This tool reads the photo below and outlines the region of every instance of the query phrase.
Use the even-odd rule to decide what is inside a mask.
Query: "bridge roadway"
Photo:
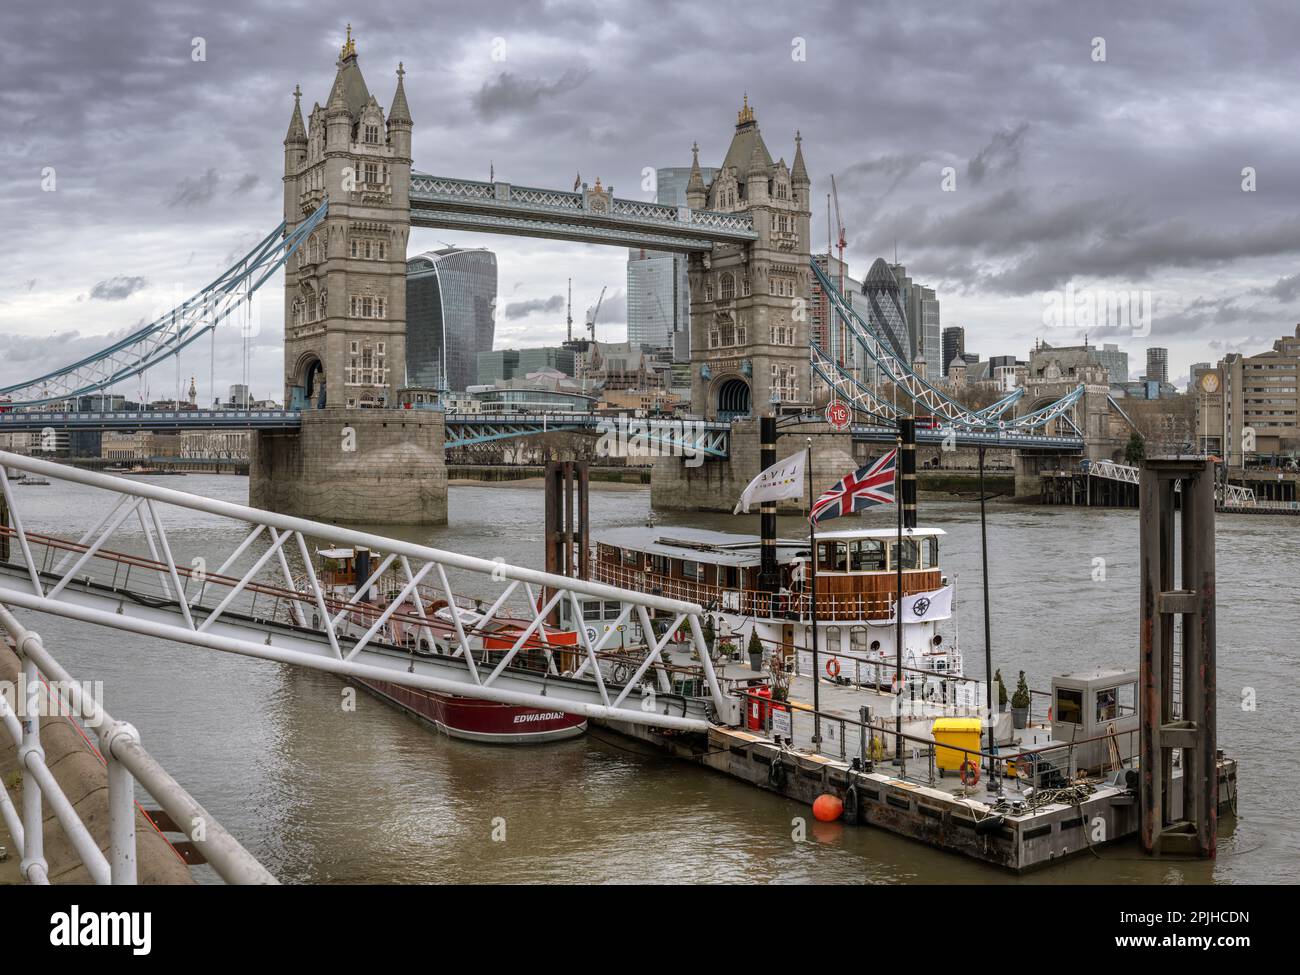
[[[599,413],[546,413],[446,414],[447,449],[552,432],[573,431],[619,434],[628,437],[645,436],[647,441],[719,458],[729,456],[730,424],[724,421],[613,417]],[[130,411],[106,412],[24,411],[0,413],[0,432],[38,432],[42,430],[154,431],[254,429],[259,430],[297,429],[301,424],[301,412],[288,410],[198,410],[194,411]],[[919,444],[940,446],[952,435],[957,445],[1080,454],[1085,446],[1081,437],[1022,433],[1009,428],[992,431],[951,430],[947,428],[917,429]],[[893,443],[898,435],[892,426],[855,424],[848,428],[855,442]],[[802,422],[821,422],[821,413],[812,413],[798,419]]]

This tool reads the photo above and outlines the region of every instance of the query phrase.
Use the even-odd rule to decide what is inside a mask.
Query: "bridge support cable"
[[[912,371],[910,367],[880,342],[871,326],[849,305],[826,273],[816,262],[812,260],[810,267],[832,308],[842,321],[855,342],[882,371],[885,376],[914,405],[914,412],[923,412],[956,429],[979,431],[1003,429],[1025,431],[1042,427],[1073,407],[1083,393],[1082,385],[1055,402],[1032,413],[1009,420],[1002,419],[1001,415],[1014,401],[1012,392],[984,411],[972,410],[948,396]]]
[[[284,222],[264,238],[256,246],[199,292],[147,325],[92,355],[32,380],[0,388],[0,396],[10,400],[15,409],[59,402],[108,389],[123,379],[139,375],[170,356],[176,356],[179,370],[179,352],[203,335],[211,332],[244,302],[251,301],[251,295],[294,254],[304,241],[319,227],[327,212],[328,203],[324,203],[286,236]]]
[[[22,557],[0,563],[0,602],[120,630],[350,676],[527,707],[550,709],[642,726],[705,732],[713,721],[734,725],[740,718],[740,701],[723,690],[703,640],[698,605],[242,506],[0,451],[0,482],[12,515],[0,536],[19,543],[9,547]],[[95,490],[86,510],[112,512],[87,531],[70,530],[67,538],[33,531],[23,519],[23,495],[9,491],[5,466]],[[395,595],[383,609],[366,600],[372,586],[360,585],[351,600],[328,588],[312,569],[309,547],[323,542],[387,553],[370,577],[378,591]],[[182,508],[217,519],[220,527],[205,533],[202,551],[182,550],[161,513],[162,508]],[[697,653],[704,689],[696,697],[663,692],[663,676],[686,667],[674,655]],[[639,626],[590,628],[583,622],[583,603],[599,599],[606,619],[613,603],[621,606],[620,621],[636,620]],[[547,622],[552,609],[568,601],[572,622],[559,629]],[[654,627],[665,619],[678,621],[672,647]],[[507,636],[514,645],[505,661],[492,659],[492,647]],[[121,529],[135,516],[146,526],[145,536]],[[520,589],[552,599],[521,598]],[[568,661],[560,673],[553,663],[557,658]],[[636,670],[636,681],[615,679]]]

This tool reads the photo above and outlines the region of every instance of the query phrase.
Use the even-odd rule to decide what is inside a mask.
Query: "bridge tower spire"
[[[810,223],[809,182],[800,135],[796,135],[794,171],[781,159],[774,162],[759,130],[755,111],[745,94],[725,159],[707,188],[699,176],[697,150],[687,191],[687,204],[693,209],[750,214],[758,240],[748,244],[718,244],[709,255],[691,255],[688,271],[691,295],[692,412],[714,419],[806,408],[812,403],[808,346]]]
[[[299,89],[295,89],[295,107],[285,145],[285,219],[290,231],[328,199],[329,211],[323,226],[303,245],[285,272],[285,404],[308,409],[395,406],[397,389],[405,383],[405,256],[410,224],[409,197],[412,122],[403,84],[404,69],[399,65],[397,87],[387,116],[363,79],[355,39],[349,25],[324,108],[317,102],[303,125]]]

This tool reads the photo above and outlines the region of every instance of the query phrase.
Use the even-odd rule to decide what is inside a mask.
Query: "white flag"
[[[949,619],[952,614],[952,587],[948,586],[931,592],[916,593],[903,597],[903,622],[917,622]]]
[[[767,468],[751,481],[743,493],[733,513],[748,512],[751,504],[802,497],[804,488],[806,451],[801,451]]]

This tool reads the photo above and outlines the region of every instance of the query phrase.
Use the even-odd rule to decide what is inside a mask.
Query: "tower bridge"
[[[1081,385],[1040,389],[1029,404],[1018,390],[981,411],[967,408],[917,374],[889,340],[887,323],[865,320],[810,257],[810,181],[801,134],[793,131],[791,163],[770,151],[746,95],[738,112],[723,163],[706,185],[694,144],[684,207],[621,198],[600,182],[565,191],[426,174],[412,169],[412,118],[401,63],[386,112],[362,75],[355,39],[348,33],[327,96],[305,112],[296,87],[284,142],[283,223],[237,264],[183,305],[92,357],[0,392],[0,431],[46,428],[149,429],[234,426],[254,430],[250,493],[253,504],[304,517],[346,521],[351,504],[329,486],[346,482],[349,497],[370,496],[369,516],[424,523],[446,519],[445,448],[565,429],[596,434],[600,417],[471,416],[395,408],[406,377],[406,248],[412,226],[496,233],[686,253],[690,296],[691,435],[669,421],[648,423],[651,439],[696,447],[710,460],[706,474],[684,470],[680,453],[660,461],[656,476],[679,507],[715,505],[720,483],[745,482],[757,470],[755,414],[773,411],[787,434],[827,430],[819,412],[831,396],[848,403],[858,421],[823,452],[825,473],[852,461],[852,444],[889,441],[898,416],[916,413],[934,417],[945,434],[921,434],[962,446],[1012,446],[1026,458],[1025,482],[1037,484],[1036,465],[1092,450],[1098,398]],[[281,267],[284,272],[284,411],[121,415],[70,413],[67,404],[171,359],[246,306],[251,294]],[[853,368],[818,348],[810,334],[807,313],[815,280],[845,332],[855,361],[868,363],[892,391],[889,402]]]

